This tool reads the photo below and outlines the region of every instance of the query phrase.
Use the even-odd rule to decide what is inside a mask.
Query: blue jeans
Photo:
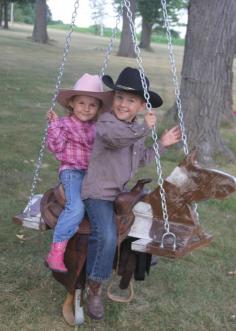
[[[84,205],[81,199],[81,188],[82,182],[84,175],[84,170],[75,170],[67,169],[61,171],[59,177],[62,184],[64,188],[66,200],[66,204],[64,209],[61,213],[58,219],[55,229],[54,228],[53,242],[60,242],[65,240],[69,240],[77,231],[80,224],[84,216]]]
[[[116,249],[117,232],[115,218],[114,210],[112,201],[101,200],[97,199],[85,199],[84,202],[85,206],[89,219],[91,227],[91,233],[89,237],[88,250],[86,270],[88,278],[95,281],[102,281],[106,280],[111,276],[114,257]]]

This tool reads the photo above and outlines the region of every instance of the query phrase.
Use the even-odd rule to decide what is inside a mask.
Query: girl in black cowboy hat
[[[82,189],[82,197],[84,200],[86,210],[90,220],[91,232],[88,248],[87,267],[87,273],[89,290],[88,301],[88,312],[89,316],[95,319],[101,319],[104,314],[104,310],[101,298],[101,284],[111,276],[112,268],[116,245],[116,226],[113,207],[114,201],[117,195],[123,191],[126,183],[133,177],[139,166],[143,166],[150,162],[154,159],[155,155],[153,148],[149,148],[145,147],[145,140],[156,122],[156,115],[152,112],[145,113],[142,125],[136,122],[136,115],[146,110],[146,103],[143,89],[138,69],[126,67],[120,74],[115,84],[110,76],[103,76],[103,82],[114,91],[114,96],[111,108],[111,112],[104,113],[100,116],[96,125],[96,133],[95,142],[89,164],[88,170],[83,182]],[[160,140],[160,151],[162,152],[164,148],[179,142],[181,135],[178,127],[175,127],[163,134]],[[155,108],[162,106],[162,99],[158,94],[149,90],[149,81],[146,77],[146,81],[152,107]]]

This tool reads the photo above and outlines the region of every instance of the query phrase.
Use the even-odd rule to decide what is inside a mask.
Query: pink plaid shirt
[[[61,163],[59,168],[59,172],[65,169],[80,169],[87,170],[90,157],[95,136],[95,122],[82,122],[73,116],[66,116],[57,119],[51,122],[48,128],[47,137],[47,146],[49,150],[55,154],[56,159],[62,162]]]

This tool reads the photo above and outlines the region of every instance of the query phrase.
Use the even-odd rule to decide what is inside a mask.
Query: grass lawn
[[[65,331],[74,329],[65,324],[60,310],[66,293],[61,285],[55,282],[50,273],[43,265],[43,259],[48,249],[51,238],[51,231],[40,233],[36,231],[22,228],[12,223],[12,217],[23,209],[29,197],[35,160],[37,160],[45,124],[45,114],[51,103],[57,74],[62,57],[65,35],[63,31],[49,30],[51,41],[50,45],[35,44],[30,41],[31,30],[24,26],[16,26],[8,31],[0,30],[0,94],[1,98],[0,113],[0,163],[1,167],[0,176],[1,193],[0,206],[0,266],[0,331]],[[200,218],[204,229],[215,236],[213,242],[209,247],[193,252],[188,256],[175,261],[161,258],[144,282],[135,282],[135,299],[129,304],[120,304],[105,300],[106,314],[104,321],[95,323],[86,318],[86,322],[79,330],[132,331],[236,331],[236,277],[228,276],[228,271],[236,270],[235,248],[236,230],[236,196],[234,195],[223,201],[209,201],[199,205]],[[108,39],[75,33],[65,69],[62,86],[66,88],[73,86],[74,82],[85,72],[99,73]],[[174,103],[174,96],[171,73],[166,45],[154,45],[154,53],[143,52],[143,65],[152,83],[152,89],[158,91],[165,101],[162,113]],[[37,192],[42,193],[57,182],[57,163],[47,152],[44,157]],[[112,56],[107,71],[115,78],[124,66],[134,66],[136,60]],[[182,157],[178,151],[172,149],[162,158],[163,174],[168,174]],[[236,154],[236,128],[223,126],[222,133]],[[154,164],[139,172],[138,177],[156,177]],[[179,74],[184,49],[180,46],[175,46],[175,52],[177,68]],[[226,164],[221,160],[220,168],[236,176],[236,165]],[[22,233],[28,240],[22,242],[15,236]],[[166,126],[159,118],[161,130]],[[119,46],[115,43],[114,54]],[[64,113],[61,109],[57,108],[60,115]],[[236,97],[236,90],[234,85],[234,101]]]

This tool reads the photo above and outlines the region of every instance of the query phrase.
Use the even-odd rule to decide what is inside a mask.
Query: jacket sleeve
[[[147,165],[152,162],[155,158],[155,152],[153,147],[152,146],[150,147],[144,147],[142,154],[141,152],[141,157],[139,163],[139,167],[143,167]],[[159,150],[160,156],[165,150],[165,149],[163,145],[159,143]]]
[[[50,123],[47,132],[47,139],[46,143],[48,148],[51,152],[56,153],[63,151],[65,145],[67,141],[67,133],[65,129],[61,120],[59,119],[56,120]]]
[[[128,123],[121,121],[117,121],[101,120],[97,122],[96,131],[103,141],[103,142],[107,147],[112,149],[121,148],[129,146],[133,144],[138,140],[148,135],[150,130],[144,121],[142,124],[134,123]]]

